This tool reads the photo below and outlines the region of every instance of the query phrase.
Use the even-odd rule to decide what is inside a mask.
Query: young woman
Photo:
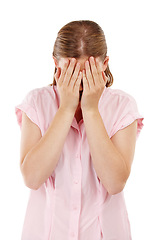
[[[143,117],[138,113],[137,105],[133,97],[121,90],[110,89],[114,79],[108,65],[107,47],[104,32],[98,24],[92,21],[74,21],[67,24],[59,31],[54,45],[53,56],[55,64],[55,71],[53,84],[30,91],[20,105],[16,106],[16,114],[21,130],[20,167],[25,183],[31,190],[22,233],[22,240],[112,240],[131,240],[131,231],[123,191],[131,170],[134,155],[136,140],[143,126]]]

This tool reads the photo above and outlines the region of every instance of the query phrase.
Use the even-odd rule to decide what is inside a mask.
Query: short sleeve
[[[122,129],[123,129],[128,126],[136,120],[137,120],[137,134],[136,138],[138,138],[141,131],[144,125],[143,123],[144,117],[141,115],[140,114],[138,110],[137,104],[135,100],[132,96],[128,96],[130,97],[124,97],[122,101],[119,103],[117,117],[116,121],[113,128],[112,135],[112,136],[118,131]]]
[[[23,100],[22,103],[16,106],[15,107],[15,112],[17,119],[18,125],[20,126],[20,130],[22,126],[22,112],[25,112],[26,114],[30,119],[33,123],[35,123],[40,129],[40,127],[37,111],[35,105],[35,91],[33,90],[29,92]]]

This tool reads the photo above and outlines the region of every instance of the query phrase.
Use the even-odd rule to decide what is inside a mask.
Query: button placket
[[[70,231],[75,234],[73,237],[74,240],[74,236],[76,240],[77,240],[78,236],[79,226],[79,220],[81,208],[81,176],[81,169],[80,167],[79,171],[74,178],[72,190],[71,203],[71,207],[70,224]]]
[[[79,179],[81,178],[80,170],[81,166],[80,155],[80,145],[78,149],[79,149],[79,150],[75,157],[74,173],[73,179],[73,183],[77,185],[79,183]]]
[[[70,224],[70,228],[69,226],[71,240],[72,239],[78,240],[79,224],[79,220],[81,208],[81,176],[82,170],[80,154],[81,150],[81,138],[79,134],[78,139],[79,143],[77,147],[77,151],[75,155],[73,170],[73,177],[72,188],[71,201]]]

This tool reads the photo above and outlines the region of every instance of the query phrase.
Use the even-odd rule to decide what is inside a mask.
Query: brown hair
[[[107,47],[104,33],[101,27],[96,23],[92,21],[86,20],[81,20],[79,21],[73,21],[67,24],[60,29],[57,35],[57,37],[54,46],[52,55],[58,60],[62,57],[72,58],[79,58],[82,56],[87,56],[100,57],[103,62],[104,60],[107,55]],[[106,87],[110,87],[113,83],[113,77],[111,73],[108,64],[107,67],[105,71],[104,71],[107,77],[109,78]],[[53,83],[49,85],[56,85],[56,83],[55,79],[53,79]],[[56,69],[55,67],[55,71],[56,73]]]

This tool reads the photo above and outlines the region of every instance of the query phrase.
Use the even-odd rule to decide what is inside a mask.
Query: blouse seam
[[[130,100],[133,102],[135,101],[134,97],[133,97],[127,93],[122,91],[123,90],[116,89],[109,89],[109,93],[112,95],[121,96]],[[121,91],[119,92],[118,93],[117,91]],[[116,92],[115,93],[114,90],[116,91]]]

